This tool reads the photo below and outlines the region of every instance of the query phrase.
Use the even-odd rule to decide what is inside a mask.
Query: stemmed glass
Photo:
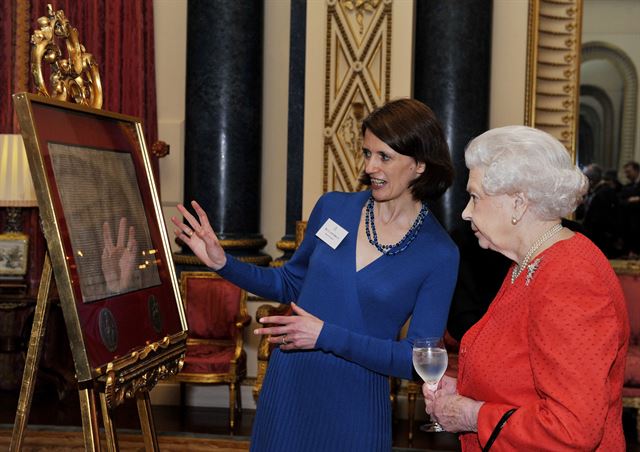
[[[416,339],[413,344],[413,348],[412,359],[415,370],[427,385],[429,389],[435,391],[440,380],[446,371],[448,363],[448,357],[443,338],[439,337],[428,337],[424,338]],[[436,422],[432,420],[431,424],[426,424],[420,427],[421,431],[432,432],[441,432],[445,430]]]

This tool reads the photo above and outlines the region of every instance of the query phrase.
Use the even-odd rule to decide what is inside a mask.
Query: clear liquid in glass
[[[442,378],[447,368],[448,362],[448,355],[442,338],[433,338],[415,339],[413,346],[412,359],[415,370],[427,385],[431,389],[435,391],[441,378]],[[445,430],[434,420],[431,424],[426,424],[420,427],[422,431],[433,432],[441,432]]]

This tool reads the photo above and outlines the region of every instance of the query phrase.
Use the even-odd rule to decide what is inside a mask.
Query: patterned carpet
[[[196,434],[163,434],[158,434],[158,441],[160,449],[164,452],[205,451],[226,452],[249,451],[249,441],[247,437],[239,437],[233,438],[228,436],[222,437],[214,435]],[[63,428],[52,426],[31,426],[27,428],[23,441],[22,452],[33,452],[84,451],[82,430],[78,428]],[[122,432],[118,430],[117,435],[120,452],[135,451],[144,451],[144,443],[140,432],[130,431]],[[0,450],[8,450],[11,441],[12,425],[0,425]],[[106,442],[103,435],[101,435],[101,449],[106,450]]]

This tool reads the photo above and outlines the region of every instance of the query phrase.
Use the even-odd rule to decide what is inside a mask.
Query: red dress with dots
[[[492,451],[546,450],[550,451],[579,450],[625,451],[625,441],[622,426],[622,390],[629,332],[624,296],[616,276],[604,255],[584,235],[576,234],[571,238],[558,242],[537,256],[529,269],[522,272],[512,285],[510,271],[484,317],[466,333],[461,341],[459,358],[458,391],[461,395],[484,402],[478,414],[478,433],[465,433],[460,436],[463,451],[480,451],[503,414],[512,407],[518,409],[508,420],[492,447]]]

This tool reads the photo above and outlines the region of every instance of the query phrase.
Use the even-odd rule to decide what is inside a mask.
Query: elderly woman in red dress
[[[573,163],[563,145],[547,133],[524,126],[509,126],[491,130],[472,140],[464,155],[470,172],[467,188],[471,198],[462,215],[471,225],[481,247],[497,251],[514,261],[498,293],[483,318],[463,336],[460,346],[458,379],[445,377],[435,393],[423,387],[428,412],[449,432],[459,432],[463,451],[497,450],[586,450],[623,451],[625,447],[622,425],[622,390],[629,329],[623,294],[616,276],[604,255],[586,237],[562,227],[561,218],[574,210],[587,188],[587,180]]]

